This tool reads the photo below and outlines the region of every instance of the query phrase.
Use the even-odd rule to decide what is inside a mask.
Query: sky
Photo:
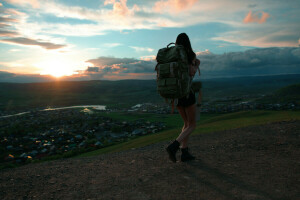
[[[201,62],[201,78],[227,77],[255,75],[290,74],[300,74],[300,17],[299,13],[300,5],[299,0],[184,0],[37,0],[0,0],[0,82],[33,82],[59,80],[109,80],[132,79],[155,79],[154,69],[156,64],[155,58],[158,50],[175,41],[178,34],[185,32],[189,37],[193,48]]]

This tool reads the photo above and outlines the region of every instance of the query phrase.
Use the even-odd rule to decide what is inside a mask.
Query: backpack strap
[[[170,101],[171,105],[171,109],[172,107],[171,112],[171,114],[174,114],[175,106],[175,102],[177,104],[178,103],[178,99],[171,99],[171,103]],[[165,98],[165,101],[168,105],[169,103],[169,102],[167,98]]]
[[[158,62],[155,67],[155,71],[157,71],[157,68],[159,64]]]
[[[172,99],[171,104],[172,102],[172,107],[171,114],[174,114],[175,106],[175,104],[178,104],[178,99]]]
[[[174,73],[174,67],[175,63],[173,62],[171,63],[170,64],[170,77],[174,77],[175,76]]]
[[[171,42],[173,43],[169,43],[167,46],[168,49],[170,45],[174,44],[175,46],[175,43]]]
[[[175,107],[174,104],[174,99],[172,99],[171,103],[172,101],[172,107],[171,114],[175,113],[174,112]]]

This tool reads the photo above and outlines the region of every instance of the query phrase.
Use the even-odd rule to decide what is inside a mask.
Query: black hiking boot
[[[173,162],[175,163],[176,161],[176,152],[178,151],[180,144],[176,139],[174,142],[169,145],[166,149],[169,155],[169,159]]]
[[[188,150],[188,147],[184,148],[182,148],[181,151],[182,151],[181,160],[183,162],[191,160],[195,160],[195,157],[190,154]]]

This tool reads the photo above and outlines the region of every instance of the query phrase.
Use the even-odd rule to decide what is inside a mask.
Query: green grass
[[[108,117],[119,121],[126,121],[128,122],[138,120],[143,120],[153,122],[162,122],[166,124],[167,129],[174,128],[182,127],[183,126],[183,122],[179,114],[166,114],[162,115],[162,114],[142,113],[134,113],[110,112],[108,113],[99,113],[100,116]],[[220,116],[220,114],[206,114],[202,116],[202,120],[206,120],[216,116]]]
[[[244,111],[240,112],[215,116],[212,115],[208,116],[202,115],[202,120],[198,122],[196,130],[193,134],[198,134],[211,133],[217,131],[227,130],[249,126],[287,120],[300,120],[300,111]],[[135,139],[119,144],[118,144],[94,151],[85,153],[75,157],[83,157],[97,155],[112,152],[117,152],[140,147],[164,141],[172,140],[177,137],[180,132],[181,128],[179,126],[171,130],[164,131],[159,133],[139,137]]]
[[[300,84],[294,84],[286,87],[281,88],[273,93],[272,95],[268,95],[264,97],[257,100],[258,103],[281,103],[283,104],[289,102],[297,102],[299,105],[300,101]]]
[[[259,125],[273,122],[291,120],[300,120],[300,111],[241,111],[243,112],[232,113],[206,120],[196,128],[196,134],[207,133],[216,131],[227,130],[238,128],[255,125]]]

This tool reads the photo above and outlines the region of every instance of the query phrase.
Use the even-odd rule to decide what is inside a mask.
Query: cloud
[[[133,58],[119,58],[111,57],[107,57],[101,56],[103,57],[100,57],[96,59],[91,59],[86,61],[86,62],[91,63],[95,66],[100,67],[108,66],[116,64],[128,64],[134,62],[138,61],[137,60]]]
[[[143,56],[139,59],[141,60],[146,61],[155,61],[156,60],[156,56],[155,55],[151,55],[149,56]]]
[[[153,9],[156,12],[160,12],[160,13],[168,11],[169,12],[173,12],[177,13],[185,10],[189,8],[195,4],[198,0],[161,0],[157,2],[156,2]]]
[[[48,50],[59,49],[65,47],[66,47],[66,45],[56,44],[53,43],[40,41],[32,39],[20,37],[16,38],[4,39],[0,40],[0,42],[12,44],[26,45],[33,46],[39,46]]]
[[[31,26],[25,23],[28,18],[28,15],[15,9],[5,8],[0,15],[0,37],[3,37],[0,42],[4,43],[21,45],[32,46],[39,46],[48,50],[59,49],[67,46],[62,44],[58,44],[55,42],[51,42],[48,40],[58,40],[44,35],[38,34],[40,36],[36,37],[37,33],[31,34],[36,31],[35,26]],[[26,2],[22,1],[10,0],[9,3],[26,4]],[[34,1],[27,1],[32,3],[36,1]],[[33,39],[35,38],[41,38],[39,39]]]
[[[11,49],[8,51],[13,52],[17,52],[22,50],[20,49]]]
[[[120,0],[120,2],[118,2],[114,1],[113,4],[113,9],[112,13],[115,15],[124,16],[128,15],[130,12],[126,4],[127,2],[127,0]]]
[[[153,76],[154,78],[154,69],[156,64],[156,60],[140,60],[132,58],[126,58],[104,57],[98,57],[100,58],[87,60],[86,63],[90,63],[94,66],[92,67],[88,67],[85,71],[81,72],[86,75],[90,75],[94,77],[96,76],[98,77],[113,76],[111,75],[118,76],[126,76],[129,74],[133,75],[134,74],[138,76],[142,74],[144,75]]]
[[[0,23],[0,28],[6,28],[11,26],[9,25],[4,23]]]
[[[104,5],[114,4],[115,2],[115,0],[105,0]]]
[[[296,73],[300,73],[300,48],[294,48],[290,47],[282,48],[269,48],[253,49],[242,52],[235,52],[225,53],[220,55],[211,53],[197,53],[197,57],[200,59],[201,63],[200,68],[203,76],[213,77],[214,76],[237,76],[254,75],[275,74]]]
[[[135,16],[135,12],[141,12],[137,5],[135,5],[128,7],[126,0],[119,1],[111,1],[114,6],[110,9],[102,7],[99,9],[75,6],[68,6],[61,3],[50,1],[43,2],[35,11],[38,15],[50,14],[58,18],[68,19],[69,18],[81,20],[87,20],[91,22],[83,24],[65,23],[56,23],[46,22],[38,23],[28,20],[32,14],[28,12],[29,18],[22,20],[22,24],[16,26],[20,31],[25,33],[28,32],[28,27],[32,27],[30,30],[35,36],[42,33],[47,35],[51,34],[73,36],[84,36],[101,35],[106,34],[107,31],[116,30],[120,31],[122,30],[147,29],[151,29],[156,25],[151,21],[156,20],[152,18],[148,19],[145,17],[139,17]]]
[[[65,17],[79,19],[91,20],[100,23],[105,23],[105,21],[109,21],[110,23],[118,19],[119,24],[121,24],[125,21],[129,20],[123,17],[128,17],[133,16],[135,12],[140,10],[138,6],[135,4],[131,7],[127,7],[127,0],[121,0],[119,1],[105,1],[103,5],[108,5],[112,4],[112,9],[105,8],[95,9],[78,6],[68,6],[60,3],[54,2],[46,2],[40,7],[39,11],[46,13],[52,14],[58,17]]]
[[[231,31],[223,33],[216,37],[213,37],[212,40],[224,41],[237,44],[241,46],[264,47],[298,47],[299,33],[298,31],[300,27],[300,24],[294,24],[290,25],[285,25],[285,30],[277,26],[279,25],[265,25],[261,29],[255,28],[247,29],[249,28],[242,29],[235,31]]]
[[[10,8],[6,8],[4,11],[4,13],[8,15],[9,16],[13,15],[18,16],[26,16],[26,14],[15,9]]]
[[[26,5],[30,5],[34,8],[38,8],[40,6],[39,1],[40,0],[3,0],[11,4]]]
[[[88,67],[86,70],[86,72],[98,72],[99,70],[99,68],[97,67]]]
[[[267,18],[269,18],[269,14],[265,12],[261,11],[262,12],[258,12],[252,13],[252,11],[249,11],[249,12],[246,16],[243,21],[245,23],[257,23],[261,24],[266,22]],[[259,16],[260,15],[262,16]]]
[[[141,11],[141,9],[138,5],[134,4],[131,9],[127,7],[126,2],[127,4],[127,0],[120,0],[120,2],[115,1],[113,5],[113,9],[112,13],[115,15],[123,17],[130,15],[133,16],[136,12]]]
[[[154,61],[148,61],[141,60],[131,63],[122,65],[126,70],[123,71],[123,73],[149,73],[153,75],[156,64]]]
[[[207,55],[212,55],[212,54],[207,48],[205,51],[195,52],[196,54],[196,56]]]
[[[102,45],[109,48],[118,47],[116,46],[120,46],[123,44],[119,43],[106,43]]]
[[[249,4],[248,6],[249,8],[253,8],[257,7],[257,4]]]
[[[2,30],[0,28],[0,37],[16,37],[20,35],[16,32],[12,31],[8,31]],[[1,28],[1,24],[0,26]]]
[[[130,46],[131,49],[132,47],[135,51],[140,52],[146,51],[149,52],[153,52],[154,50],[154,49],[147,47],[142,47]]]
[[[12,73],[5,71],[0,71],[0,82],[12,82],[23,83],[40,82],[55,81],[55,79],[53,77],[45,75],[33,74],[20,74]]]
[[[7,17],[1,17],[0,15],[0,22],[18,22],[18,20],[16,19],[11,18]]]

